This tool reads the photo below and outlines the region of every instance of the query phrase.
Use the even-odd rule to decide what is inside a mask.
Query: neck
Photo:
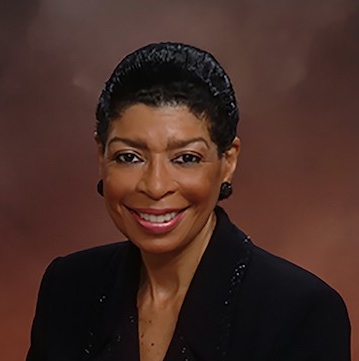
[[[141,278],[140,294],[149,296],[154,302],[165,302],[170,299],[174,299],[178,297],[183,297],[186,293],[203,254],[208,244],[214,229],[216,219],[214,211],[208,219],[205,225],[196,237],[181,249],[174,252],[163,254],[150,254],[142,252],[141,254],[144,266]]]

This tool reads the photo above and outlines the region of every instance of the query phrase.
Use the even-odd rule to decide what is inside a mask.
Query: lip
[[[159,234],[168,232],[175,228],[180,221],[183,215],[184,209],[176,209],[170,208],[162,209],[158,209],[138,208],[134,209],[126,207],[137,222],[144,230],[150,233]],[[150,215],[158,216],[168,214],[173,212],[178,213],[168,221],[162,222],[152,222],[144,219],[139,216],[139,213],[144,213]]]
[[[174,212],[179,213],[183,211],[185,209],[183,208],[179,209],[171,208],[161,209],[143,208],[132,208],[126,207],[131,211],[133,211],[137,213],[143,213],[153,215],[162,215]]]

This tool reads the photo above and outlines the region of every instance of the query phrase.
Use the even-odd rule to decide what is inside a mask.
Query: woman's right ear
[[[97,148],[97,154],[99,169],[99,173],[100,177],[102,176],[102,172],[104,157],[104,147],[96,132],[95,131],[94,137]]]

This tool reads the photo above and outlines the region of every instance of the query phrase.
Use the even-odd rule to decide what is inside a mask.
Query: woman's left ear
[[[224,181],[229,182],[231,182],[234,173],[237,166],[238,158],[240,153],[241,147],[241,141],[239,137],[235,137],[229,149],[226,150],[223,156],[224,160],[224,168],[225,166],[224,175]]]

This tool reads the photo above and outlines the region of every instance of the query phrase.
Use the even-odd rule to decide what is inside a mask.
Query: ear
[[[223,155],[224,167],[223,182],[231,182],[233,177],[233,175],[237,166],[238,158],[240,153],[241,147],[241,141],[239,137],[235,137],[230,147]]]
[[[95,131],[94,138],[97,148],[97,154],[99,170],[99,175],[101,179],[102,177],[103,166],[104,160],[104,154],[105,150],[103,145],[98,136],[96,132]]]

